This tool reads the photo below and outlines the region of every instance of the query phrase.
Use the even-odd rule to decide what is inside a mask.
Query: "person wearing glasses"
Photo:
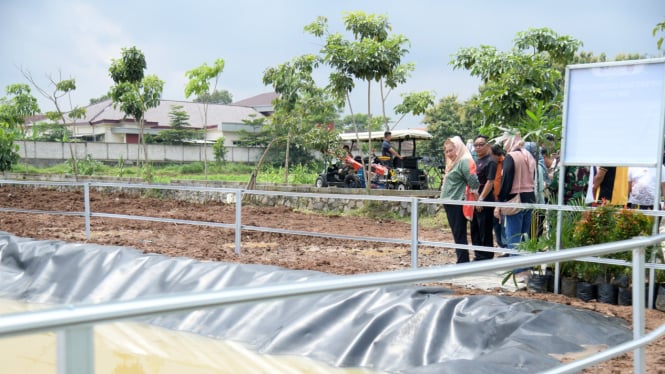
[[[467,184],[469,187],[473,196],[477,199],[478,195],[479,183],[477,175],[471,172],[471,163],[474,162],[471,155],[466,146],[459,136],[446,139],[444,143],[445,167],[445,172],[441,195],[441,199],[458,200],[464,200]],[[454,204],[444,204],[447,219],[453,235],[454,241],[457,244],[467,245],[467,219],[464,215],[462,205]],[[456,249],[457,263],[469,262],[469,252],[465,249]]]
[[[478,201],[495,202],[493,190],[497,167],[497,163],[491,154],[491,148],[487,136],[479,135],[474,140],[473,145],[476,155],[476,171],[479,182],[479,191]],[[494,218],[493,211],[494,207],[485,207],[477,206],[471,224],[471,239],[473,245],[488,247],[492,248],[494,243],[493,232],[493,224]],[[494,252],[476,250],[474,253],[474,261],[485,260],[494,258]]]

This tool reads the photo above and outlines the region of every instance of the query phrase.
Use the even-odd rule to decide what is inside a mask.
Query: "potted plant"
[[[556,229],[559,216],[558,212],[554,211],[547,211],[546,216],[547,228],[541,236],[528,238],[518,244],[517,249],[525,252],[534,253],[551,250],[556,247]],[[572,248],[579,246],[572,238],[577,223],[581,215],[581,202],[574,200],[570,204],[578,206],[579,210],[561,212],[561,249]],[[554,275],[550,269],[554,266],[549,264],[545,266],[532,268],[528,281],[527,287],[537,292],[541,292],[542,285],[544,281],[548,290],[553,291]],[[562,277],[561,281],[562,289],[565,282],[568,290],[568,281],[575,279],[575,281],[571,281],[573,288],[572,295],[567,291],[567,296],[575,296],[574,287],[578,271],[575,261],[563,262],[560,267]],[[528,286],[530,282],[533,286]]]
[[[527,279],[527,289],[534,292],[543,293],[548,291],[548,285],[550,278],[554,278],[551,272],[543,271],[543,267],[547,270],[547,266],[534,266],[529,269],[529,275]],[[552,247],[549,239],[549,235],[545,234],[539,237],[531,237],[519,243],[516,248],[521,251],[533,253],[547,251]]]
[[[638,211],[621,208],[611,205],[604,201],[597,208],[584,212],[577,223],[572,236],[574,242],[579,246],[583,246],[629,239],[641,235],[649,234],[652,226],[651,219]],[[581,263],[577,265],[578,276],[585,282],[582,284],[578,283],[578,297],[586,301],[591,300],[593,293],[593,285],[600,289],[598,296],[600,302],[617,303],[618,288],[615,280],[625,274],[626,268],[621,266],[587,263]],[[621,252],[602,257],[626,260],[630,261],[632,257],[631,252]],[[583,291],[579,290],[582,285]],[[596,283],[591,285],[587,283]]]

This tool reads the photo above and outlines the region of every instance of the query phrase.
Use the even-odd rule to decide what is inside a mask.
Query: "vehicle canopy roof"
[[[434,138],[431,134],[424,130],[420,129],[405,129],[401,130],[391,130],[392,141],[411,140],[413,139],[418,140],[425,140]],[[359,140],[362,142],[367,142],[370,138],[370,133],[366,132],[359,132],[356,136],[356,132],[350,133],[341,133],[339,136],[342,141],[355,141]],[[373,131],[371,134],[371,140],[382,140],[384,135],[384,131]]]

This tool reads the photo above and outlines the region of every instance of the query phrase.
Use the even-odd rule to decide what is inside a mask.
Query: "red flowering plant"
[[[573,234],[574,241],[580,246],[596,244],[629,239],[636,236],[650,234],[653,220],[636,210],[621,208],[611,205],[607,201],[603,200],[600,206],[594,209],[584,212],[577,224]]]
[[[573,241],[579,246],[583,246],[630,239],[637,236],[650,234],[653,223],[651,218],[636,210],[615,207],[604,200],[594,209],[585,211],[575,227],[573,234]],[[631,270],[625,267],[604,265],[589,263],[578,263],[578,275],[591,282],[599,275],[609,276]],[[632,253],[628,251],[603,256],[607,258],[621,259],[631,261]]]

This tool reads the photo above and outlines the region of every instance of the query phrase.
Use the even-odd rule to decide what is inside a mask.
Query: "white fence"
[[[89,155],[95,160],[104,161],[117,161],[121,159],[127,162],[135,161],[143,158],[142,150],[139,158],[139,144],[94,142],[67,143],[57,142],[22,141],[15,142],[19,147],[19,155],[24,159],[47,160],[56,160],[63,161],[71,159],[70,144],[78,159],[82,159]],[[202,162],[207,158],[209,162],[214,160],[214,154],[211,144],[206,147],[199,145],[174,145],[146,144],[150,161],[165,162]],[[257,162],[264,148],[227,146],[225,160],[231,162]]]
[[[333,280],[287,283],[269,286],[229,289],[220,291],[173,295],[155,298],[118,302],[110,302],[93,305],[72,305],[40,311],[3,316],[0,320],[0,337],[47,331],[58,331],[58,373],[94,373],[93,330],[94,324],[130,318],[190,311],[248,302],[266,302],[274,299],[347,290],[450,279],[463,276],[563,261],[587,259],[594,256],[632,250],[632,261],[624,264],[632,267],[633,301],[633,340],[593,355],[552,369],[551,373],[572,373],[630,351],[634,351],[634,373],[644,373],[646,360],[644,346],[665,335],[665,324],[645,335],[645,271],[647,267],[660,269],[663,265],[645,264],[645,248],[665,242],[665,234],[579,248],[455,265],[430,268],[417,268],[418,245],[430,245],[447,248],[488,249],[484,247],[462,246],[451,243],[427,242],[418,239],[418,203],[442,204],[460,204],[460,201],[404,197],[296,193],[189,187],[190,190],[213,191],[227,194],[228,202],[237,204],[235,222],[231,224],[176,220],[153,217],[119,215],[90,212],[89,187],[107,187],[111,186],[155,189],[188,188],[183,186],[145,185],[126,185],[106,183],[67,183],[0,181],[0,184],[57,185],[81,186],[84,190],[85,212],[67,212],[68,215],[85,216],[86,234],[90,236],[90,217],[104,217],[216,226],[235,229],[236,253],[240,249],[241,230],[276,232],[291,234],[411,244],[412,270],[349,276]],[[242,224],[240,210],[244,194],[281,194],[300,195],[304,197],[325,196],[331,198],[341,198],[400,201],[412,204],[411,215],[412,234],[410,240],[347,236],[248,226]],[[60,212],[0,208],[0,211],[46,214],[65,214]],[[531,204],[520,204],[524,206],[552,209],[563,209],[566,207]],[[491,206],[497,203],[476,202],[472,205]]]

